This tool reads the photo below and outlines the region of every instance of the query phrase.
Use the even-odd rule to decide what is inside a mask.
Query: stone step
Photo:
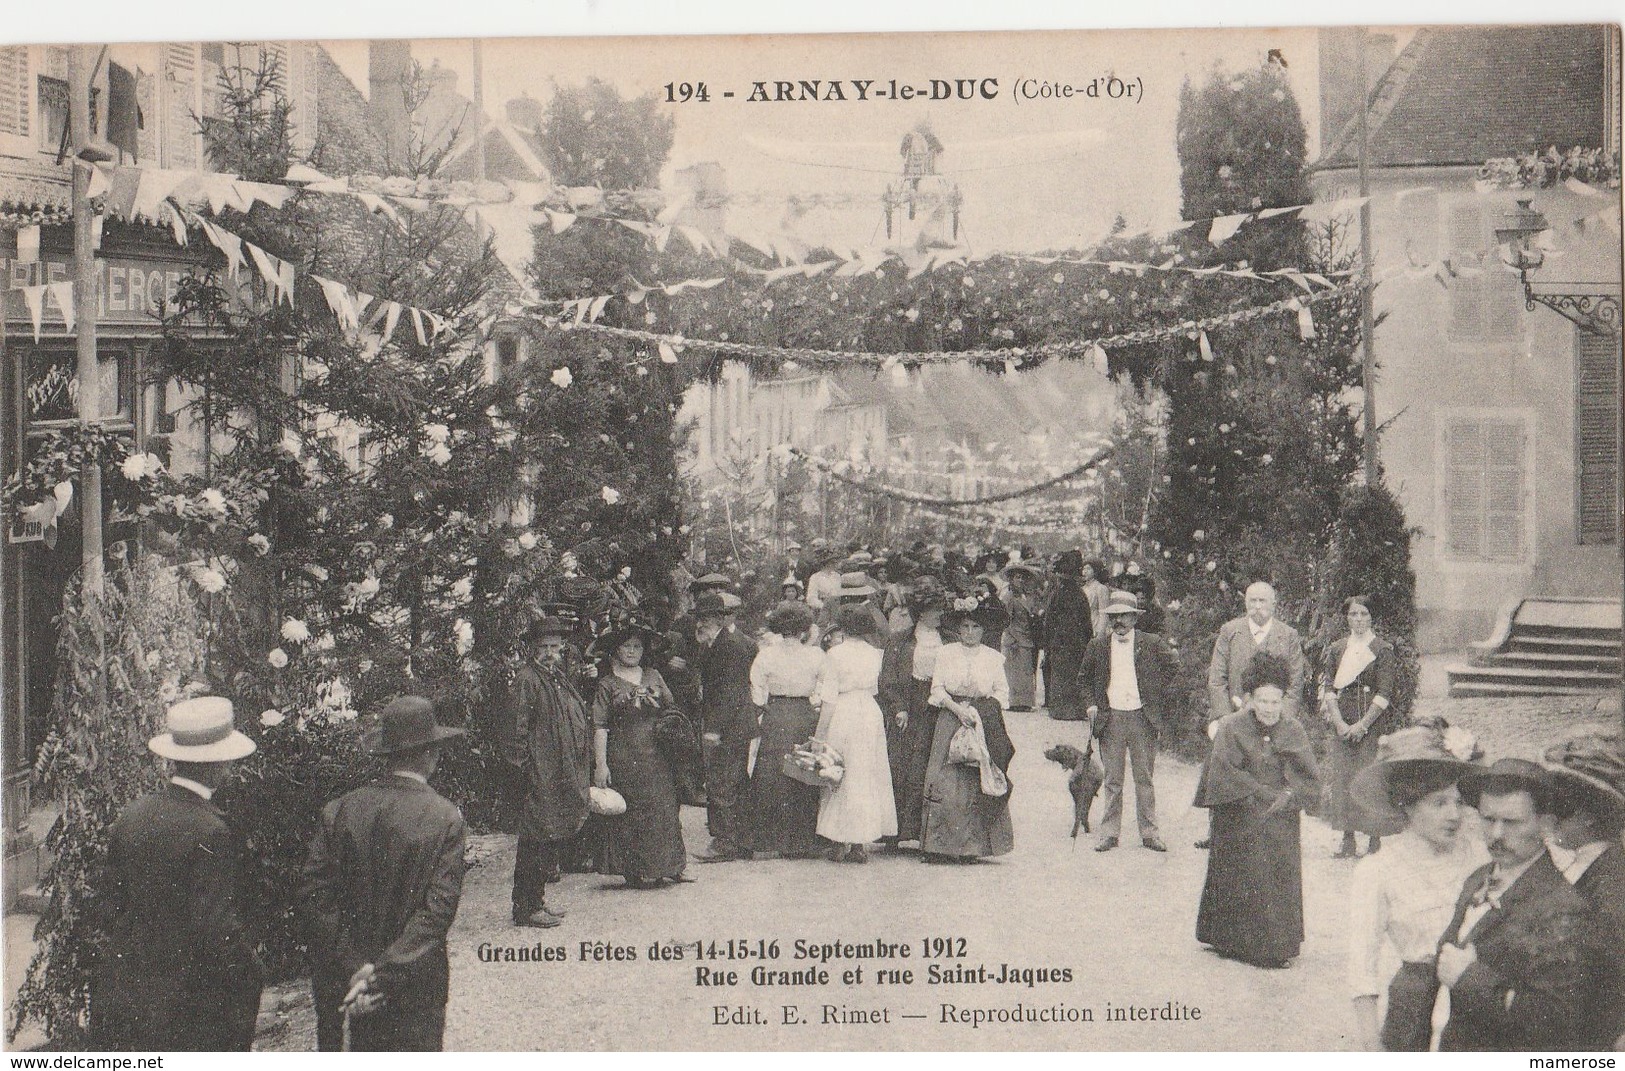
[[[1594,687],[1575,687],[1540,685],[1515,685],[1484,682],[1459,682],[1451,681],[1449,693],[1451,698],[1496,697],[1574,696],[1595,695],[1604,690]]]
[[[1487,665],[1458,664],[1447,667],[1450,695],[1485,694],[1481,692],[1470,693],[1462,689],[1504,688],[1517,689],[1516,694],[1572,694],[1578,692],[1606,691],[1619,685],[1620,677],[1617,672],[1520,667],[1495,664]]]
[[[1516,635],[1509,640],[1504,649],[1508,651],[1537,651],[1557,654],[1562,653],[1599,657],[1620,658],[1621,645],[1617,641],[1558,635],[1548,636],[1536,636]]]
[[[1594,655],[1574,652],[1560,653],[1510,649],[1490,657],[1482,665],[1489,667],[1504,667],[1609,673],[1617,676],[1620,668],[1620,659],[1617,651],[1609,655]]]

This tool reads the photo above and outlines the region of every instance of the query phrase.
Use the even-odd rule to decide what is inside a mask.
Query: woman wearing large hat
[[[818,835],[834,843],[833,861],[867,862],[867,846],[875,840],[896,835],[897,828],[883,715],[876,700],[883,656],[874,624],[863,605],[841,608],[836,623],[845,640],[831,648],[821,668],[818,686],[820,718],[816,736],[843,757],[844,777],[831,788],[823,788],[816,829]]]
[[[947,604],[946,592],[939,581],[930,576],[917,578],[905,594],[911,626],[893,633],[885,648],[880,680],[880,704],[886,716],[887,743],[898,824],[897,841],[916,841],[920,839],[925,784],[936,713],[929,705],[931,680],[944,640],[940,629]]]
[[[1603,979],[1596,989],[1589,1016],[1591,1048],[1602,1050],[1618,1049],[1625,1038],[1625,853],[1620,840],[1625,824],[1625,757],[1618,737],[1585,733],[1547,750],[1544,764],[1552,779],[1556,822],[1554,857],[1567,880],[1590,902],[1608,951]]]
[[[1003,713],[1010,699],[1002,654],[982,642],[989,628],[1002,628],[1009,618],[1001,606],[961,594],[943,617],[943,631],[956,637],[938,654],[928,703],[937,710],[927,768],[920,847],[927,862],[968,862],[1009,853],[1015,847],[1009,808],[1008,768],[1015,751],[1004,725]],[[999,776],[985,779],[979,765],[953,761],[949,746],[961,726],[981,731],[987,757]],[[984,790],[1002,779],[1005,791],[995,794]]]
[[[1351,984],[1357,1040],[1364,1050],[1427,1051],[1430,1038],[1430,1018],[1437,990],[1434,960],[1440,936],[1449,923],[1464,880],[1489,858],[1466,819],[1458,781],[1480,768],[1471,761],[1480,753],[1471,735],[1436,718],[1379,738],[1374,762],[1355,774],[1348,789],[1375,834],[1389,838],[1380,853],[1366,856],[1354,869],[1350,906],[1348,975]],[[1398,958],[1400,966],[1383,990],[1379,964]],[[1378,1002],[1387,1005],[1379,1030]]]
[[[658,671],[644,664],[660,636],[639,622],[622,622],[608,630],[594,645],[608,655],[608,672],[601,674],[591,710],[594,760],[593,786],[614,789],[627,801],[625,813],[603,819],[605,843],[599,868],[601,873],[621,875],[631,888],[650,888],[664,881],[683,882],[687,856],[680,821],[680,805],[676,777],[656,740],[656,726],[661,716],[675,708],[675,698]]]

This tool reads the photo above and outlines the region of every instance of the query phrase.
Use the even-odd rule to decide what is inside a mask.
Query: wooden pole
[[[1368,176],[1368,128],[1369,96],[1366,61],[1368,51],[1365,31],[1362,27],[1357,38],[1359,81],[1359,148],[1358,157],[1359,191],[1362,201],[1360,217],[1361,235],[1361,270],[1362,274],[1361,305],[1364,467],[1367,487],[1375,487],[1379,479],[1378,438],[1375,388],[1376,366],[1374,351],[1373,278],[1371,244],[1371,217]]]
[[[90,140],[90,84],[95,61],[94,46],[76,45],[68,49],[73,160],[72,209],[76,353],[77,359],[77,410],[81,427],[98,424],[101,416],[100,381],[96,327],[98,296],[92,213],[88,194],[90,171],[78,158],[78,153]],[[101,593],[104,567],[101,473],[98,463],[88,463],[81,468],[80,493],[82,524],[82,558],[85,593]]]

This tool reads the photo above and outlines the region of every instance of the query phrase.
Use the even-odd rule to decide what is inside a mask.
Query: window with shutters
[[[1444,430],[1443,510],[1445,551],[1450,558],[1465,561],[1521,563],[1528,555],[1527,433],[1523,418],[1474,416],[1449,417]]]
[[[1598,336],[1576,328],[1575,494],[1577,543],[1595,545],[1613,545],[1619,542],[1620,510],[1620,451],[1619,443],[1621,398],[1619,372],[1619,338]]]
[[[32,121],[33,95],[30,80],[30,49],[26,46],[0,46],[0,150],[15,152],[27,152],[33,148],[33,125]]]

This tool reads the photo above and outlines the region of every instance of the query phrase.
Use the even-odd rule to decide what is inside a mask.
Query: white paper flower
[[[523,552],[517,541],[513,539],[505,540],[502,548],[505,555],[511,558],[517,557]]]
[[[364,674],[370,672],[374,667],[374,662],[370,659],[363,659],[358,665],[359,671]]]
[[[1478,749],[1476,740],[1472,733],[1459,726],[1449,726],[1444,730],[1442,742],[1445,750],[1460,761],[1471,761]]]
[[[1216,571],[1217,566],[1216,561],[1209,561],[1204,568],[1210,573]]]
[[[336,639],[331,632],[325,632],[316,637],[311,646],[312,650],[324,651],[333,650],[336,646]]]
[[[302,442],[294,432],[284,428],[278,448],[294,459],[300,458],[303,446]]]
[[[226,513],[227,507],[225,499],[221,492],[214,488],[206,488],[198,494],[199,503],[205,508],[222,516]]]
[[[456,649],[459,656],[465,655],[472,649],[474,641],[474,630],[472,624],[465,619],[458,618],[455,623],[453,629],[456,639]]]
[[[307,564],[304,568],[307,573],[319,582],[326,582],[329,578],[329,572],[323,567],[316,564]]]
[[[283,639],[291,643],[302,644],[309,640],[311,636],[308,626],[300,619],[290,618],[283,622],[280,632]]]
[[[1205,530],[1198,529],[1193,532],[1193,539],[1196,541],[1201,541],[1205,539]]]
[[[625,566],[618,572],[618,579],[622,581],[629,581],[632,574],[632,570],[630,566]]]
[[[1170,611],[1176,611],[1180,609],[1182,604],[1181,601],[1176,599],[1171,601],[1167,604],[1166,609]]]
[[[202,568],[194,571],[193,578],[199,587],[206,592],[212,594],[222,591],[226,585],[225,577],[217,570],[213,568]]]
[[[423,427],[424,434],[431,442],[444,443],[450,439],[450,429],[443,423],[431,423]]]
[[[361,599],[368,599],[378,594],[381,586],[376,576],[368,575],[361,581],[349,585],[352,594]]]
[[[528,551],[533,550],[539,545],[539,540],[535,533],[527,530],[519,535],[516,541],[521,549]]]
[[[1261,463],[1267,465],[1271,464],[1273,460],[1272,454],[1264,453],[1260,458]]]
[[[622,497],[621,493],[616,489],[605,485],[601,491],[601,496],[604,502],[609,505],[614,505],[620,502]]]
[[[267,537],[260,533],[256,533],[249,536],[246,541],[250,547],[254,550],[257,555],[263,556],[269,552],[270,548],[270,543]]]
[[[573,382],[573,374],[567,366],[556,369],[551,376],[551,382],[557,387],[561,389],[566,389],[570,387]]]
[[[385,530],[391,530],[394,526],[395,520],[392,514],[388,513],[384,513],[378,519],[377,523],[379,528]]]
[[[289,661],[288,656],[284,650],[279,647],[271,650],[267,656],[267,661],[275,668],[280,669],[286,667]]]
[[[450,448],[444,443],[434,443],[429,445],[422,451],[425,457],[437,464],[443,466],[448,464],[452,458]]]
[[[126,480],[137,481],[144,479],[149,475],[147,468],[147,454],[131,454],[121,463],[120,468],[121,473]]]
[[[277,726],[281,724],[285,721],[285,715],[275,709],[268,709],[261,714],[260,719],[260,725],[268,728]]]
[[[472,593],[472,578],[464,577],[452,584],[451,593],[454,600],[461,605],[471,601]]]

